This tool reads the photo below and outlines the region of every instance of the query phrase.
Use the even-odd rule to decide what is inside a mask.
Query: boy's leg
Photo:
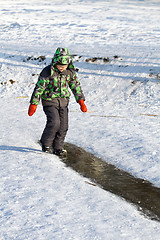
[[[53,141],[60,127],[60,119],[58,107],[54,106],[44,106],[43,109],[45,113],[47,118],[47,122],[40,141],[45,147],[51,147],[53,143]]]
[[[68,108],[67,106],[62,108],[60,107],[59,111],[60,121],[60,125],[59,129],[56,134],[55,138],[53,142],[53,147],[56,151],[57,150],[63,149],[64,141],[66,135],[68,130]]]

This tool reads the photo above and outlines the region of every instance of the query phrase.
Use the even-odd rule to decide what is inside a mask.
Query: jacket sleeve
[[[30,103],[36,105],[38,105],[40,101],[41,97],[41,96],[44,92],[46,87],[47,80],[45,79],[40,75],[38,79],[38,81],[35,87],[31,97]]]
[[[36,105],[38,105],[40,101],[41,97],[41,95],[45,92],[46,86],[48,83],[49,82],[48,77],[50,73],[50,66],[46,66],[48,67],[44,68],[40,74],[40,75],[36,84],[30,100],[30,103]]]
[[[76,72],[74,71],[72,74],[71,78],[69,82],[69,86],[72,91],[72,94],[73,92],[75,98],[77,102],[81,99],[85,101],[85,98],[83,92],[81,88],[80,83],[78,80]]]

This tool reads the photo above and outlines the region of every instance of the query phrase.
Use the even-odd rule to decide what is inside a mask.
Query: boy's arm
[[[31,97],[30,104],[28,111],[28,115],[31,116],[34,114],[37,108],[38,103],[39,104],[42,93],[43,94],[45,87],[45,80],[39,76],[38,81],[35,87]]]
[[[35,87],[30,100],[30,104],[37,105],[39,104],[41,97],[42,93],[43,94],[45,90],[46,81],[43,77],[39,76],[38,81]]]
[[[82,90],[80,84],[80,82],[78,80],[77,75],[74,71],[74,73],[71,77],[70,81],[69,82],[69,86],[72,91],[72,92],[74,95],[77,102],[81,99],[85,101],[85,98]]]
[[[75,74],[74,72],[73,77],[71,77],[71,79],[69,83],[69,86],[72,91],[73,95],[74,94],[76,101],[80,104],[81,108],[81,109],[83,112],[87,112],[87,108],[84,102],[85,100],[85,98],[83,92],[81,88],[80,83],[78,80],[76,72]]]
[[[30,102],[30,103],[34,105],[38,105],[40,101],[41,97],[41,96],[44,92],[46,88],[46,86],[49,82],[49,77],[51,73],[51,68],[49,64],[48,66],[43,69],[40,74],[38,80],[31,97]]]

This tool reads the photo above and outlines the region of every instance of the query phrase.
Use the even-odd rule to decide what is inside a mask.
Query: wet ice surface
[[[142,179],[133,177],[132,175],[124,171],[117,168],[113,165],[106,162],[90,153],[75,145],[70,143],[66,143],[65,147],[68,153],[67,159],[63,159],[67,166],[72,168],[85,177],[89,178],[95,183],[102,187],[103,189],[111,192],[115,194],[136,205],[138,210],[142,212],[146,216],[153,220],[157,220],[160,221],[160,189],[154,186],[149,182]]]

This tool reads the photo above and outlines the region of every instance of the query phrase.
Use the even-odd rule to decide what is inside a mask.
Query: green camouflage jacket
[[[38,105],[40,101],[41,98],[42,100],[42,105],[46,105],[47,101],[50,105],[55,98],[65,98],[69,99],[70,95],[71,95],[69,89],[70,88],[75,97],[76,101],[80,100],[81,99],[85,100],[85,98],[79,82],[77,76],[75,69],[73,68],[68,67],[65,71],[61,72],[59,72],[57,68],[52,65],[48,65],[50,66],[45,67],[40,74],[38,81],[34,89],[30,102],[31,104]]]

